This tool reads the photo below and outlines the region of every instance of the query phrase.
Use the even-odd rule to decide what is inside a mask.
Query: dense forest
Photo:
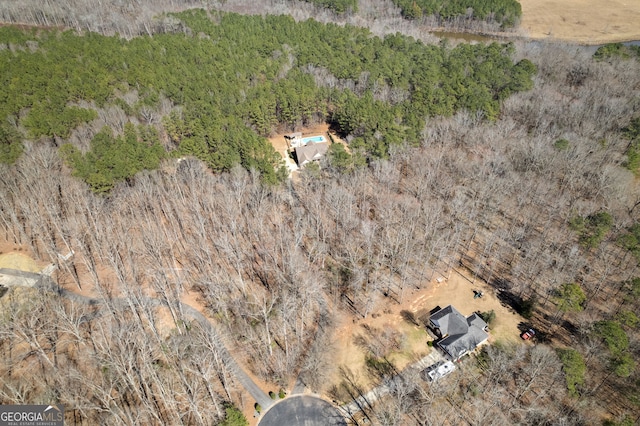
[[[255,168],[266,182],[276,183],[285,177],[280,158],[263,137],[281,127],[291,129],[314,122],[328,121],[369,158],[386,157],[391,145],[418,143],[425,118],[437,115],[450,115],[463,108],[496,120],[500,102],[512,93],[531,88],[535,67],[528,59],[512,64],[512,45],[461,45],[450,50],[444,46],[430,46],[401,35],[374,37],[364,29],[321,24],[313,21],[297,23],[286,16],[250,17],[226,14],[209,17],[201,10],[177,15],[181,20],[172,33],[134,38],[130,41],[93,34],[82,36],[69,32],[44,31],[27,33],[8,27],[0,29],[0,42],[5,45],[0,66],[5,82],[1,89],[3,123],[3,162],[14,161],[20,149],[19,128],[24,128],[30,139],[47,138],[64,143],[81,124],[86,138],[93,138],[88,154],[80,159],[77,149],[66,148],[70,164],[97,192],[105,192],[115,183],[157,163],[161,156],[153,147],[160,143],[151,130],[140,127],[138,137],[132,128],[120,143],[110,143],[108,131],[123,131],[125,118],[132,115],[141,126],[161,124],[167,135],[166,146],[173,156],[194,155],[216,171],[229,170],[238,162],[248,169]],[[98,114],[110,129],[91,136],[90,121],[97,122]],[[126,151],[130,164],[116,159]]]
[[[366,29],[281,16],[244,16],[218,12],[191,11],[161,17],[147,34],[131,38],[54,29],[1,27],[0,234],[3,240],[55,265],[56,291],[15,288],[0,298],[0,403],[64,403],[69,424],[245,424],[236,407],[246,411],[254,405],[237,380],[227,349],[253,374],[278,389],[300,376],[309,388],[343,403],[363,391],[357,378],[344,371],[342,384],[327,383],[335,367],[329,358],[337,312],[361,318],[387,304],[400,303],[408,289],[427,285],[424,272],[454,266],[485,280],[538,330],[536,345],[493,344],[464,364],[449,380],[430,385],[418,377],[404,377],[403,385],[362,411],[368,423],[384,425],[501,424],[630,425],[640,418],[638,311],[640,307],[640,189],[638,185],[640,137],[640,63],[634,49],[610,45],[592,55],[588,49],[542,43],[430,45],[399,33],[376,37]],[[285,179],[279,157],[263,136],[325,120],[350,143],[348,151],[336,145],[321,165],[303,170],[297,180]],[[182,300],[187,291],[214,326],[206,328]],[[95,298],[93,303],[56,295],[86,293]]]
[[[515,0],[420,0],[394,0],[394,4],[401,8],[402,14],[406,19],[419,19],[426,15],[435,16],[440,20],[445,22],[457,18],[462,17],[468,20],[484,20],[496,22],[502,27],[506,28],[515,26],[522,14],[520,4]]]
[[[425,36],[424,29],[439,29],[446,28],[467,31],[499,32],[516,30],[521,13],[520,4],[514,0],[420,0],[416,1],[398,0],[291,0],[249,2],[245,0],[208,0],[204,3],[200,0],[140,0],[124,3],[120,0],[61,0],[55,1],[25,0],[18,2],[10,0],[0,0],[0,21],[5,23],[24,24],[46,27],[72,28],[81,31],[90,31],[108,35],[119,34],[128,38],[144,34],[149,35],[156,33],[172,21],[161,14],[206,6],[221,11],[260,15],[288,15],[299,21],[313,18],[321,22],[346,23],[367,27],[376,34],[400,31],[418,37]],[[420,30],[411,25],[409,21],[420,24]]]
[[[352,13],[357,11],[357,0],[307,0],[314,4],[328,9],[334,11],[339,14],[346,13]]]

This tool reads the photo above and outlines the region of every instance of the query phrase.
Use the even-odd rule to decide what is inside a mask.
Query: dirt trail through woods
[[[32,287],[54,292],[68,300],[77,303],[95,306],[111,305],[126,308],[131,308],[132,301],[121,297],[113,297],[107,300],[91,297],[68,290],[54,283],[48,275],[35,273],[38,268],[37,264],[30,256],[20,253],[11,252],[0,255],[0,265],[5,268],[0,270],[8,273],[0,275],[12,281],[12,286]],[[214,324],[197,309],[186,303],[178,301],[171,303],[186,315],[199,323],[209,334],[225,363],[241,385],[262,407],[269,408],[274,402],[254,381],[241,367],[227,347],[221,334],[216,328]],[[170,307],[164,299],[139,295],[137,299],[133,302],[137,305],[144,303],[157,310]],[[21,271],[25,271],[22,275],[26,274],[33,275],[40,275],[42,278],[30,285],[26,285],[23,280],[19,280]],[[95,315],[99,316],[102,312],[98,311]]]

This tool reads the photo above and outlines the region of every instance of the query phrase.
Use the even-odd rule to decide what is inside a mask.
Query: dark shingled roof
[[[468,317],[465,317],[451,305],[450,305],[431,315],[430,320],[434,327],[439,329],[444,339],[439,342],[439,346],[443,349],[455,360],[467,352],[473,350],[480,344],[488,339],[488,335],[485,331],[487,324],[475,313]]]

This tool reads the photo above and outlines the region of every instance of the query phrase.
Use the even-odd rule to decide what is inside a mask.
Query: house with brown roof
[[[296,147],[295,151],[297,162],[299,167],[302,167],[308,163],[314,161],[321,159],[327,152],[329,148],[329,144],[326,142],[310,142],[303,146]]]

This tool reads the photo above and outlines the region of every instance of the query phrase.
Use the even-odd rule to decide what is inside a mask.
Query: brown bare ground
[[[640,40],[640,0],[520,0],[522,8],[522,16],[520,28],[524,36],[534,39],[548,39],[594,45],[615,42]]]
[[[326,123],[322,123],[310,127],[306,127],[298,131],[302,132],[303,137],[318,135],[322,135],[326,137],[329,131],[329,125]],[[269,138],[268,139],[275,149],[281,154],[288,149],[284,136],[285,134],[294,133],[292,132],[288,132],[281,134],[277,134]]]
[[[424,288],[408,294],[402,304],[390,305],[385,298],[376,311],[366,319],[353,322],[351,317],[343,316],[335,333],[332,365],[347,367],[358,376],[365,387],[372,385],[365,371],[365,352],[354,343],[355,336],[362,333],[364,325],[380,329],[393,328],[404,336],[402,348],[390,356],[397,368],[402,369],[412,362],[428,354],[430,349],[427,345],[427,341],[432,340],[427,334],[424,327],[418,327],[408,323],[402,317],[400,312],[404,310],[412,312],[416,318],[427,317],[430,311],[437,306],[444,307],[450,304],[466,316],[477,311],[484,312],[492,310],[496,313],[496,318],[490,329],[489,344],[498,341],[518,342],[519,338],[518,324],[525,320],[509,307],[503,305],[497,297],[494,290],[481,280],[475,280],[465,272],[453,271],[449,274],[435,275],[433,280]],[[325,390],[342,381],[337,367]],[[483,298],[474,299],[474,290],[482,290],[484,294]]]
[[[349,150],[347,143],[338,137],[335,133],[331,132],[327,123],[322,123],[303,128],[300,131],[304,137],[319,135],[323,135],[329,142],[328,135],[330,134],[334,142],[344,145],[346,150]],[[297,170],[297,166],[293,160],[288,155],[288,147],[284,137],[285,133],[280,133],[268,138],[268,140],[271,144],[287,163],[293,166],[288,168],[294,172],[293,174],[295,178],[295,171]]]

